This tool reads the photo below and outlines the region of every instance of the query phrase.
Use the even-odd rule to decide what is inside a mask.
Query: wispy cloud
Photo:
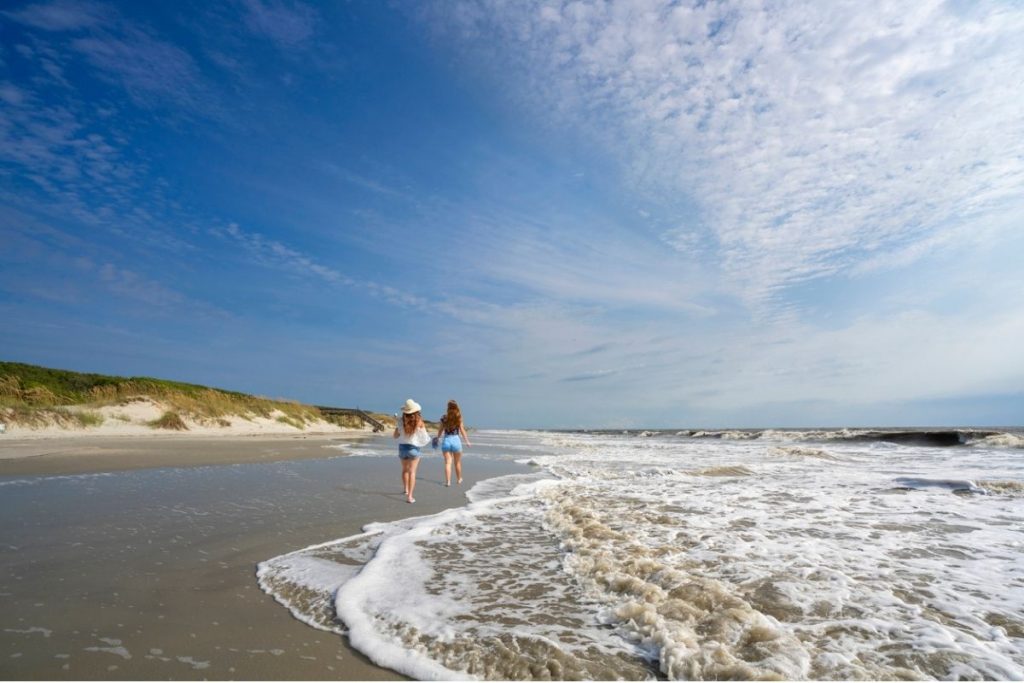
[[[618,371],[614,370],[599,370],[593,372],[585,373],[564,377],[559,381],[566,382],[583,382],[590,381],[607,377],[617,374]]]
[[[261,234],[242,230],[236,223],[231,223],[221,229],[217,228],[210,230],[214,235],[227,238],[241,246],[246,254],[255,262],[261,265],[282,269],[304,277],[312,276],[331,284],[354,285],[356,281],[334,269],[322,264],[310,257],[275,240],[267,238]]]
[[[7,106],[0,108],[0,172],[10,179],[0,190],[0,202],[59,220],[74,219],[149,246],[176,252],[189,252],[192,248],[187,239],[170,231],[165,224],[169,215],[155,219],[151,212],[167,205],[159,182],[149,182],[149,169],[126,149],[126,139],[114,128],[97,126],[99,116],[89,108],[79,106],[71,99],[67,105],[49,104],[31,90],[18,89],[16,97],[8,97]],[[144,183],[147,209],[140,207],[137,198]]]
[[[201,95],[204,89],[201,75],[190,55],[175,45],[159,39],[142,29],[130,27],[114,35],[98,35],[79,38],[72,41],[71,46],[92,64],[104,78],[122,86],[136,102],[145,106],[158,101],[170,100],[176,105],[195,111],[206,105]]]
[[[245,10],[245,23],[250,30],[271,40],[282,48],[294,48],[300,46],[313,36],[318,18],[317,12],[310,6],[300,2],[285,2],[281,0],[241,0]]]
[[[910,259],[950,243],[938,236],[995,211],[1011,211],[1024,186],[1024,138],[1019,97],[1024,69],[1024,12],[1018,6],[989,2],[966,5],[940,2],[870,5],[859,3],[717,3],[493,2],[482,0],[438,5],[431,10],[438,31],[459,37],[477,59],[490,55],[492,67],[512,73],[518,92],[565,125],[579,126],[621,155],[636,188],[655,196],[693,196],[702,208],[704,226],[718,245],[716,257],[739,294],[756,306],[777,301],[782,288],[807,279],[848,271],[864,259],[898,248]],[[664,235],[670,244],[686,247],[698,225]]]
[[[391,303],[404,306],[426,306],[426,302],[421,298],[404,292],[396,288],[369,280],[352,278],[304,253],[259,233],[244,230],[235,223],[231,223],[222,228],[211,228],[211,234],[241,246],[249,261],[255,264],[288,272],[298,277],[317,280],[332,285],[359,289]]]
[[[157,36],[145,25],[129,20],[110,4],[62,0],[28,5],[19,11],[1,13],[5,18],[34,29],[60,34],[53,42],[67,41],[67,45],[90,64],[100,78],[123,87],[136,104],[149,108],[170,103],[194,114],[210,115],[215,107],[200,69],[186,50]],[[64,73],[65,58],[51,45],[36,41],[36,47],[22,47],[38,58],[43,69],[56,81],[68,86]]]
[[[5,274],[0,279],[0,289],[16,293],[19,301],[37,299],[77,306],[94,305],[109,311],[111,301],[133,306],[136,314],[172,317],[187,313],[191,316],[224,318],[227,312],[208,303],[188,296],[174,286],[147,272],[145,264],[124,265],[119,254],[95,240],[65,231],[45,220],[41,220],[4,206],[0,206],[0,237],[4,242]]]
[[[111,290],[122,296],[137,300],[151,306],[160,307],[179,306],[185,302],[185,297],[176,291],[135,271],[121,267],[113,263],[103,263],[97,267],[97,273],[100,280]]]
[[[109,6],[98,3],[70,0],[55,0],[55,1],[30,4],[20,10],[0,12],[4,16],[22,24],[47,31],[72,31],[100,26],[109,22],[112,14]]]

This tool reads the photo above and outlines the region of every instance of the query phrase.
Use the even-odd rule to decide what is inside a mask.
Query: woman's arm
[[[466,447],[470,447],[472,445],[469,440],[467,433],[463,424],[460,424],[459,430],[463,441]]]

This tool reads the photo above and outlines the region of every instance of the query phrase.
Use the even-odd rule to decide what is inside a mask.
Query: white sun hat
[[[403,414],[410,414],[414,413],[421,412],[421,406],[412,399],[407,399],[401,410]]]

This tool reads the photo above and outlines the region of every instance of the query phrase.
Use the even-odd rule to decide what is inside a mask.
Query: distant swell
[[[702,439],[744,440],[765,439],[780,439],[804,441],[831,441],[871,443],[882,442],[911,446],[937,447],[974,446],[1005,448],[1024,448],[1024,434],[999,431],[964,429],[922,430],[873,430],[842,429],[838,430],[685,430],[673,432],[674,435]]]

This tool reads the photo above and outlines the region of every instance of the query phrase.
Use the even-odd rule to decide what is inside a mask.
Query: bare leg
[[[407,501],[410,503],[416,502],[413,496],[416,482],[416,475],[420,459],[418,457],[410,460],[409,475],[409,485],[407,497]]]
[[[401,462],[402,474],[402,478],[404,494],[408,497],[410,493],[409,473],[410,471],[410,460],[406,459],[402,459]]]
[[[452,468],[452,452],[448,451],[443,451],[444,462],[445,486],[450,486],[451,482]]]
[[[451,455],[453,455],[457,483],[461,484],[463,480],[462,474],[461,461],[461,452],[455,452]]]

